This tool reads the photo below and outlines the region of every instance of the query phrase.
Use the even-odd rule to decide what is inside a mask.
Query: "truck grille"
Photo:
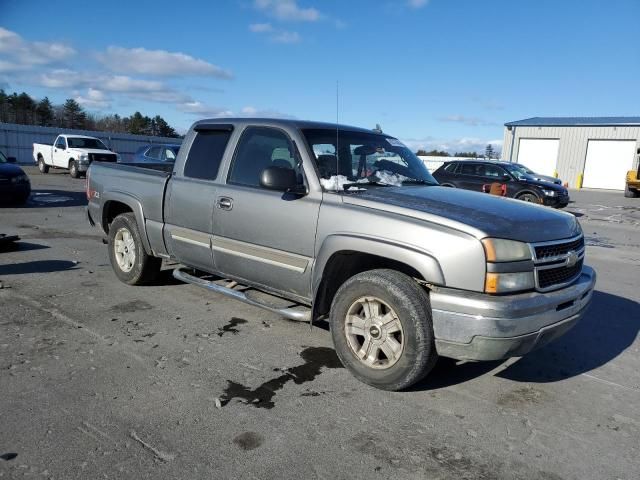
[[[533,245],[535,256],[534,263],[535,267],[536,288],[541,291],[547,291],[561,288],[571,283],[581,275],[585,252],[584,236],[580,236],[568,240],[553,242],[547,242]]]
[[[90,164],[91,163],[95,161],[104,162],[116,162],[117,158],[118,157],[114,154],[98,153],[91,153],[89,154],[88,155]]]
[[[538,285],[540,289],[546,289],[558,285],[564,284],[569,282],[579,275],[582,270],[583,260],[580,260],[572,267],[563,266],[555,268],[551,268],[538,271]]]
[[[584,236],[570,242],[545,245],[535,246],[535,251],[536,259],[544,261],[544,260],[565,255],[571,250],[578,252],[584,248]]]

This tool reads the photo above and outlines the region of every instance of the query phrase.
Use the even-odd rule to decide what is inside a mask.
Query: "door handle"
[[[233,206],[233,199],[228,197],[219,197],[217,200],[217,207],[224,210],[231,210]]]

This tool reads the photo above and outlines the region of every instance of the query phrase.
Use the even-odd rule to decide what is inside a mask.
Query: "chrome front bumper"
[[[495,360],[522,355],[559,337],[575,325],[586,310],[591,299],[596,280],[596,274],[592,268],[585,266],[579,278],[572,284],[559,290],[545,293],[534,292],[512,295],[496,296],[437,287],[430,292],[437,351],[439,355],[462,360]]]

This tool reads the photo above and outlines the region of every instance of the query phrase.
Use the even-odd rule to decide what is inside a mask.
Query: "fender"
[[[312,274],[312,298],[315,298],[322,280],[326,265],[332,255],[339,252],[350,251],[367,253],[394,260],[410,266],[419,272],[427,282],[439,285],[445,285],[445,278],[439,263],[430,253],[415,246],[398,243],[386,239],[363,236],[356,234],[336,234],[327,236],[321,246],[315,261]]]
[[[110,201],[114,201],[122,203],[128,206],[134,213],[143,245],[147,254],[152,255],[152,250],[147,233],[144,213],[140,200],[130,194],[116,191],[107,191],[102,193],[102,198],[101,202],[102,206],[102,223],[103,229],[106,233],[107,229],[105,214],[105,207]]]

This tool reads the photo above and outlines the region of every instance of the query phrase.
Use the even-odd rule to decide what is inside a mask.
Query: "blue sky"
[[[0,0],[0,86],[9,91],[26,91],[40,98],[46,95],[56,103],[74,97],[90,111],[128,115],[137,110],[149,115],[161,114],[181,132],[198,118],[231,115],[254,116],[286,116],[334,122],[336,80],[340,86],[340,122],[373,128],[376,123],[411,146],[454,150],[483,149],[487,142],[501,142],[504,122],[535,116],[639,115],[640,41],[638,34],[640,0],[485,1],[471,0],[231,0],[181,2],[146,1]]]

